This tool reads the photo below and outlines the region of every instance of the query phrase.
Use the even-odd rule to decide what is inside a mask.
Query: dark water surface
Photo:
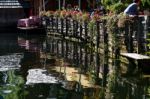
[[[66,74],[65,67],[63,73],[52,69],[55,67],[63,64],[60,64],[62,60],[65,61],[64,65],[80,69],[79,70],[79,75],[84,74],[85,76],[90,69],[96,68],[90,66],[96,66],[100,63],[96,61],[101,57],[96,53],[91,53],[87,47],[82,43],[72,42],[64,40],[60,38],[55,38],[53,37],[47,38],[45,34],[41,34],[11,33],[0,33],[0,99],[149,99],[147,93],[149,81],[148,79],[141,79],[137,77],[120,78],[116,71],[113,75],[106,79],[107,75],[102,75],[102,78],[98,78],[98,85],[96,86],[92,85],[92,86],[85,85],[81,80],[80,75],[79,80],[73,81],[67,81],[65,76]],[[100,72],[104,72],[104,68],[100,68]],[[94,83],[95,81],[88,79],[91,83]]]
[[[0,41],[1,39],[0,46],[0,99],[70,99],[71,97],[72,92],[75,96],[74,98],[78,99],[82,99],[81,93],[76,92],[78,91],[72,90],[68,90],[63,87],[65,85],[66,81],[57,78],[58,73],[54,74],[53,72],[53,75],[48,72],[45,67],[47,65],[44,63],[49,63],[50,65],[55,63],[55,59],[46,60],[45,62],[45,58],[42,54],[46,52],[46,38],[45,34],[40,34],[12,33],[1,33],[0,36]]]

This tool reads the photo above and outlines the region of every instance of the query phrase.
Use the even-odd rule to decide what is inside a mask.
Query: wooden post
[[[75,31],[76,33],[75,26],[76,20],[73,20],[73,31],[72,36],[75,36]]]
[[[84,22],[85,35],[85,41],[87,38],[88,32],[87,28],[88,30],[87,26],[87,22],[85,21]]]
[[[99,21],[97,21],[96,24],[97,28],[97,32],[95,33],[97,33],[96,38],[96,84],[98,84],[99,75],[100,67],[100,61],[99,63],[100,59],[98,51],[99,45],[100,36],[99,33],[100,35],[99,30]]]
[[[107,75],[108,71],[108,51],[109,53],[108,48],[108,35],[106,31],[107,31],[105,25],[106,27],[106,20],[104,20],[102,25],[103,31],[103,33],[102,33],[104,36],[103,44],[105,45],[103,45],[104,49],[104,54],[103,61],[104,59],[103,70],[103,78],[102,85],[105,86],[106,86]]]
[[[80,23],[80,33],[79,31],[80,35],[80,39],[82,39],[82,32],[83,28],[82,27],[82,23]]]

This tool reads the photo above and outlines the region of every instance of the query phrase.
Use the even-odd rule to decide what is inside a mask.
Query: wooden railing
[[[135,61],[132,59],[133,60],[129,60],[125,57],[121,57],[123,52],[124,53],[131,53],[132,56],[134,52],[137,56],[145,55],[149,55],[146,53],[150,51],[150,49],[147,45],[149,44],[148,40],[150,39],[148,33],[149,35],[150,29],[149,31],[150,24],[149,17],[146,18],[146,16],[139,17],[135,19],[127,20],[126,21],[123,27],[118,26],[118,22],[113,19],[117,16],[107,19],[103,19],[103,20],[92,23],[86,21],[82,21],[74,20],[73,19],[69,17],[65,18],[61,18],[52,16],[51,17],[47,17],[43,18],[44,25],[47,32],[48,39],[49,51],[69,61],[82,69],[84,73],[96,71],[94,73],[96,84],[98,81],[99,77],[99,73],[101,73],[103,78],[102,81],[102,85],[108,88],[110,92],[107,93],[116,92],[111,91],[111,87],[115,89],[116,84],[120,84],[116,81],[122,82],[127,84],[126,85],[132,86],[133,90],[137,88],[133,85],[142,84],[142,80],[137,81],[125,82],[126,78],[123,79],[119,77],[126,72],[130,71],[130,73],[133,73],[132,70],[135,65],[140,65]],[[54,40],[53,36],[58,36],[62,39],[56,40]],[[69,45],[68,40],[74,41],[76,42],[71,42],[74,44]],[[141,65],[139,67],[143,68],[145,67],[140,67],[144,64],[140,62]],[[127,68],[127,71],[122,69]],[[146,66],[147,71],[148,67]],[[147,64],[147,61],[143,61],[146,62]]]

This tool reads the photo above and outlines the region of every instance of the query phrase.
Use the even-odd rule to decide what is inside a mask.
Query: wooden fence
[[[131,73],[135,70],[137,62],[131,60],[131,61],[125,58],[120,56],[120,53],[124,52],[131,53],[136,53],[150,56],[150,39],[150,20],[148,16],[144,16],[131,19],[126,19],[126,20],[115,18],[118,16],[114,15],[109,18],[104,19],[100,21],[91,22],[89,21],[84,21],[73,20],[73,19],[69,17],[61,18],[52,16],[48,17],[43,17],[43,25],[44,25],[47,32],[48,39],[47,40],[48,46],[48,50],[53,53],[61,57],[70,62],[76,66],[80,67],[83,73],[89,73],[95,78],[93,78],[95,83],[99,83],[99,73],[101,73],[103,78],[101,84],[104,86],[110,87],[109,91],[110,89],[111,91],[111,84],[114,87],[116,83],[112,83],[117,81],[118,78],[122,83],[122,81],[128,85],[133,85],[133,88],[140,81],[134,82],[122,79],[121,81],[119,74],[120,75],[125,74],[129,71]],[[59,39],[56,40],[52,37],[56,36],[55,37],[59,36]],[[120,20],[124,23],[119,23],[119,19]],[[111,76],[116,76],[114,77]]]
[[[91,22],[83,21],[85,22],[74,20],[69,17],[64,18],[60,18],[52,16],[49,17],[47,17],[43,18],[46,24],[45,23],[46,32],[47,30],[47,35],[51,35],[51,34],[63,37],[63,38],[80,42],[84,42],[93,50],[91,51],[97,52],[103,56],[107,57],[107,63],[105,59],[105,63],[107,64],[110,63],[110,64],[114,63],[112,59],[116,59],[117,55],[119,55],[120,52],[138,53],[146,55],[147,53],[147,56],[150,50],[149,49],[149,26],[150,22],[149,21],[149,17],[145,16],[139,17],[134,19],[128,20],[123,24],[126,26],[122,27],[118,27],[118,21],[114,20],[114,16],[110,18],[95,22]]]

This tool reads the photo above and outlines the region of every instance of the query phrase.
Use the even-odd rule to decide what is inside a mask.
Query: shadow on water
[[[0,99],[122,99],[149,99],[144,97],[148,94],[143,92],[149,88],[143,85],[149,85],[149,79],[142,79],[142,83],[138,77],[120,78],[118,74],[114,72],[111,76],[107,77],[105,72],[109,72],[101,65],[103,61],[102,56],[87,46],[87,44],[65,40],[64,39],[51,37],[47,38],[45,34],[41,34],[35,35],[37,34],[15,33],[1,33],[0,36],[1,41],[0,44]]]

